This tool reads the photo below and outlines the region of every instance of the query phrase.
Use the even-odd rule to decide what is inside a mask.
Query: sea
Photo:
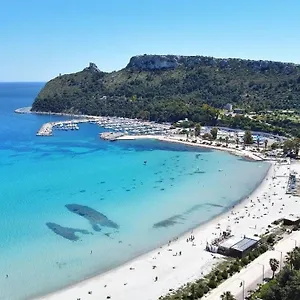
[[[260,183],[267,173],[269,166],[266,162],[254,162],[225,152],[151,140],[122,141],[110,142],[101,140],[98,134],[106,130],[94,124],[81,124],[79,131],[55,131],[52,137],[39,137],[35,134],[43,123],[65,118],[57,116],[13,113],[15,109],[31,105],[45,83],[0,83],[0,116],[1,120],[0,141],[0,300],[19,300],[28,299],[54,291],[118,266],[129,260],[157,247],[224,212],[251,193]]]

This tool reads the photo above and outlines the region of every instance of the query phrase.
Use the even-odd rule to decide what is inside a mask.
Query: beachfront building
[[[257,239],[245,237],[242,239],[236,237],[232,237],[230,238],[225,240],[221,243],[218,246],[218,253],[228,256],[239,258],[241,258],[245,256],[258,245],[259,239]]]

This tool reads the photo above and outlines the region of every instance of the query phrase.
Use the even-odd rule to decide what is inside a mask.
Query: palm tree
[[[290,266],[291,271],[293,268],[293,266],[295,258],[294,256],[295,256],[293,251],[289,252],[288,252],[286,256],[286,261]]]
[[[272,270],[273,274],[272,278],[274,278],[275,274],[275,273],[279,267],[279,261],[277,259],[273,258],[271,258],[269,262],[271,270]]]
[[[297,247],[292,251],[287,253],[286,259],[287,263],[290,265],[291,271],[292,269],[299,270],[300,268],[300,255],[299,248]]]
[[[228,292],[224,292],[221,296],[221,299],[224,300],[236,300],[236,298],[230,293],[232,292],[226,291]]]

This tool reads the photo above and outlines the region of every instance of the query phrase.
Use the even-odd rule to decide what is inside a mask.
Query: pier
[[[104,132],[100,134],[100,138],[104,140],[113,141],[115,141],[120,137],[124,135],[123,133],[113,132]]]
[[[36,135],[39,136],[52,136],[53,134],[53,129],[69,131],[67,130],[79,130],[79,128],[78,124],[81,123],[90,123],[94,122],[94,117],[93,119],[89,118],[84,118],[86,119],[78,119],[68,120],[64,121],[50,122],[43,124],[39,130]]]

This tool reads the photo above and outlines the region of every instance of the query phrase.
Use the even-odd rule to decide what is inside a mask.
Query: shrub
[[[223,279],[227,279],[228,278],[228,274],[227,270],[224,270],[222,273],[222,275]]]
[[[219,282],[219,284],[222,280],[223,282],[223,277],[221,273],[219,274],[218,274],[217,278],[217,282]]]
[[[275,234],[270,234],[267,239],[267,243],[273,245],[275,241]]]
[[[208,285],[208,287],[212,289],[216,288],[217,287],[217,283],[214,277],[213,277],[209,280]]]
[[[249,263],[249,259],[247,257],[243,257],[241,261],[242,265],[243,266],[247,265]]]

